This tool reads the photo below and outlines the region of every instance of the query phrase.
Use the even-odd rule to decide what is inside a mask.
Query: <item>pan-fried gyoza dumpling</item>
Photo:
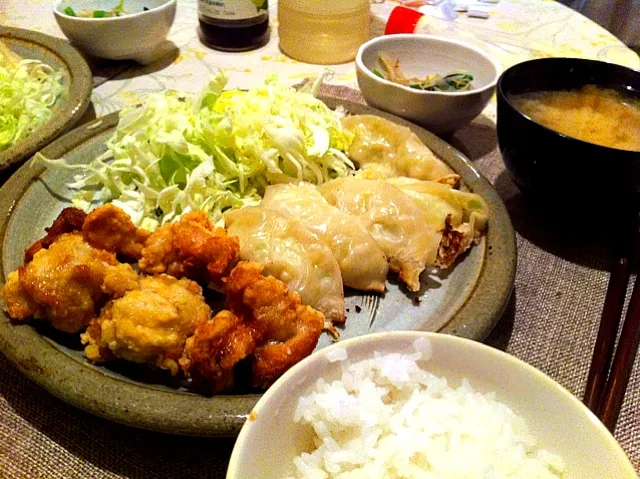
[[[346,213],[356,216],[382,249],[389,260],[390,269],[399,273],[401,279],[411,291],[418,291],[420,286],[419,277],[425,266],[434,265],[442,235],[430,226],[422,210],[415,205],[412,199],[398,188],[383,181],[360,179],[351,177],[332,180],[318,187],[318,189],[328,202]]]
[[[282,281],[292,290],[300,294],[303,303],[312,307],[323,313],[327,320],[334,322],[344,322],[345,317],[344,294],[340,269],[328,245],[319,239],[316,235],[290,216],[275,210],[260,206],[248,207],[230,211],[224,215],[228,234],[239,238],[240,246],[240,255],[242,259],[261,263],[265,265],[265,274],[273,276]]]
[[[439,180],[455,174],[447,165],[438,158],[434,154],[409,128],[399,125],[380,117],[371,115],[353,115],[342,118],[343,127],[354,134],[354,139],[348,151],[349,157],[365,172],[376,165],[384,165],[385,171],[389,169],[389,174],[384,176],[404,176],[421,180]]]
[[[485,229],[488,218],[489,208],[483,198],[476,194],[456,190],[447,185],[431,181],[422,181],[401,177],[384,180],[399,188],[406,194],[413,199],[414,203],[423,211],[428,222],[435,230],[443,233],[436,263],[438,267],[450,267],[457,257],[472,246],[479,238]]]
[[[314,185],[302,183],[297,185],[287,184],[268,186],[261,205],[273,209],[290,214],[329,245],[340,268],[344,285],[360,290],[369,291],[384,292],[388,267],[387,259],[383,251],[357,218],[348,214],[329,204]]]
[[[404,177],[386,179],[385,181],[399,188],[414,199],[416,203],[428,216],[430,223],[437,229],[443,228],[446,216],[451,214],[451,225],[456,226],[472,220],[477,230],[483,230],[488,219],[489,208],[484,199],[476,194],[455,189],[448,185],[432,181],[421,181]]]

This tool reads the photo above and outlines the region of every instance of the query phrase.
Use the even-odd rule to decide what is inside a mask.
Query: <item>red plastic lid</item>
[[[393,9],[387,22],[385,30],[385,34],[414,33],[416,26],[423,14],[416,10],[400,6]]]

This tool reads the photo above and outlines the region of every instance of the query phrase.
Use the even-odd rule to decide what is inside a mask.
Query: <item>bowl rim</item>
[[[68,0],[57,0],[53,8],[54,15],[75,21],[88,22],[111,22],[121,20],[125,18],[129,19],[138,17],[167,8],[171,5],[176,5],[177,0],[165,0],[165,2],[155,7],[149,9],[145,11],[113,17],[104,17],[100,18],[71,16],[60,10],[61,5],[68,2]]]
[[[553,129],[535,120],[515,107],[505,91],[504,83],[509,80],[508,75],[519,68],[523,68],[533,63],[557,63],[568,62],[597,64],[605,68],[613,68],[617,69],[628,70],[640,78],[640,71],[623,65],[593,59],[570,57],[553,57],[549,58],[537,58],[524,61],[511,66],[503,71],[497,82],[496,92],[497,103],[503,102],[508,107],[510,111],[526,121],[530,127],[537,127],[549,134],[553,134],[559,137],[564,141],[571,143],[582,148],[594,148],[596,153],[605,155],[613,153],[617,155],[632,155],[637,156],[640,152],[637,150],[628,150],[612,147],[590,142],[574,137]],[[554,90],[536,90],[536,92],[549,91],[566,91],[559,89]],[[499,118],[496,121],[496,128],[498,128]],[[582,87],[588,85],[594,83],[584,83]]]
[[[461,97],[475,95],[492,89],[496,87],[497,83],[503,72],[502,66],[486,52],[473,44],[463,41],[451,39],[441,36],[426,34],[393,34],[376,37],[366,42],[360,46],[356,55],[355,62],[357,69],[371,79],[385,85],[418,95],[431,96],[444,96]],[[372,46],[381,43],[385,43],[405,39],[415,39],[427,43],[431,42],[446,43],[459,46],[471,51],[481,57],[487,62],[493,66],[495,73],[492,80],[484,86],[466,91],[458,92],[448,92],[419,90],[390,81],[375,75],[363,62],[362,57],[365,51]]]
[[[635,471],[626,453],[611,433],[595,415],[571,392],[552,378],[535,367],[524,361],[506,352],[477,341],[444,333],[420,331],[390,331],[362,335],[338,342],[313,353],[292,367],[269,388],[258,401],[243,426],[236,440],[229,462],[226,479],[235,479],[240,477],[238,467],[240,460],[244,453],[244,447],[253,429],[251,425],[251,416],[259,416],[266,403],[272,402],[284,384],[297,379],[303,375],[307,365],[325,358],[333,351],[339,348],[346,349],[361,343],[368,343],[371,347],[388,340],[392,342],[397,338],[416,339],[427,338],[433,345],[434,341],[446,345],[457,344],[461,347],[472,350],[480,359],[483,355],[491,356],[500,361],[506,363],[508,367],[522,370],[524,374],[542,383],[548,388],[554,389],[559,395],[565,398],[572,407],[587,417],[593,427],[606,442],[605,446],[631,471]],[[312,379],[316,381],[321,378],[322,374]],[[372,348],[372,354],[378,350]]]

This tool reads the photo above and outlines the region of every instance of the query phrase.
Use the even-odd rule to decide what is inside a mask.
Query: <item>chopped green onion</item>
[[[93,13],[93,18],[104,18],[109,17],[109,13],[105,11],[101,10],[94,10]]]
[[[383,74],[378,70],[377,69],[373,69],[372,71],[374,74],[375,75],[381,78],[385,78]]]
[[[63,9],[63,13],[64,13],[67,15],[75,17],[77,16],[75,12],[72,7],[68,6]]]

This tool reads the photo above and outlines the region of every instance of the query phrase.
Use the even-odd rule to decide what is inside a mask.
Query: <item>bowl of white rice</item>
[[[227,479],[464,479],[592,479],[637,478],[634,468],[614,438],[592,413],[571,393],[535,368],[503,352],[474,341],[443,334],[422,332],[384,332],[342,341],[311,355],[284,374],[262,397],[243,426],[234,448],[227,473]]]

